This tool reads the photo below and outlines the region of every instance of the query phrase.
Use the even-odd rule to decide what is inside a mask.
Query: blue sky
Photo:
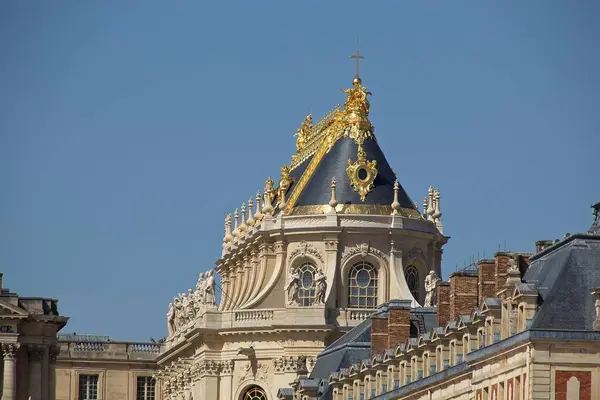
[[[58,297],[61,313],[71,317],[66,332],[106,334],[122,340],[145,340],[166,334],[165,314],[171,297],[194,285],[198,272],[211,268],[220,255],[224,216],[257,192],[268,175],[275,175],[295,150],[293,134],[308,111],[317,119],[344,99],[340,89],[350,86],[355,67],[348,57],[355,51],[357,38],[366,60],[360,70],[363,82],[371,92],[371,117],[380,144],[411,198],[420,203],[430,183],[440,188],[445,233],[451,236],[443,254],[443,277],[477,253],[490,255],[500,247],[523,251],[533,250],[535,240],[560,238],[567,232],[585,231],[592,222],[590,204],[600,199],[598,172],[600,168],[600,102],[599,1],[547,1],[427,2],[213,2],[169,1],[3,2],[0,11],[0,264],[5,286],[25,296]]]

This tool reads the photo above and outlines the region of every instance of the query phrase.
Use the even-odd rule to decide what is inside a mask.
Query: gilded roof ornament
[[[297,154],[300,154],[304,148],[306,144],[311,138],[313,134],[312,115],[308,114],[305,118],[300,127],[294,136],[297,136],[296,144],[297,150]]]
[[[358,145],[357,161],[348,160],[347,174],[354,189],[359,195],[362,202],[364,202],[368,193],[375,187],[373,183],[378,173],[376,166],[377,164],[376,160],[368,161],[367,156],[361,145]]]

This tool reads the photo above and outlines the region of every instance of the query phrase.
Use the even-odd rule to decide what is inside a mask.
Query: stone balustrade
[[[247,321],[251,322],[273,320],[274,316],[274,310],[270,309],[265,309],[263,310],[243,310],[235,311],[235,316],[234,318],[236,322],[243,321]]]
[[[74,360],[79,359],[107,359],[127,361],[136,360],[144,361],[153,360],[164,350],[164,344],[159,343],[137,342],[99,341],[58,341],[60,348],[60,352],[58,356],[58,361]]]

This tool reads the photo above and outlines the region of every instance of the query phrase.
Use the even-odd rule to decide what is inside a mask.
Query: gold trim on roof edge
[[[299,150],[299,154],[293,155],[290,167],[291,171],[308,158],[312,156],[311,161],[296,184],[292,188],[292,192],[285,208],[285,213],[290,213],[299,197],[316,170],[324,156],[342,136],[349,136],[360,147],[367,138],[375,139],[373,127],[368,118],[370,106],[367,96],[371,94],[361,83],[360,79],[354,78],[352,88],[341,90],[347,95],[344,105],[344,110],[340,109],[339,105],[312,127],[312,117],[307,116],[298,132],[310,132],[304,136],[310,138],[308,143],[303,143]]]
[[[391,215],[393,210],[391,205],[352,204],[338,204],[336,207],[336,214],[352,214],[375,215]],[[329,211],[330,207],[329,205],[305,205],[303,206],[298,206],[293,208],[289,215],[312,215],[325,214]],[[420,219],[421,215],[417,210],[409,208],[400,208],[397,213],[403,217]]]

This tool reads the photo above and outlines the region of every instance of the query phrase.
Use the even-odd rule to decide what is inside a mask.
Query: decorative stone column
[[[48,400],[55,400],[56,392],[56,363],[57,357],[60,352],[60,347],[57,345],[52,345],[49,349],[49,357],[48,380],[48,397],[47,395]]]
[[[38,345],[28,345],[29,365],[29,400],[41,400],[42,386],[42,372],[41,363],[43,359],[44,353],[44,348]]]
[[[1,347],[4,358],[3,392],[2,400],[16,400],[16,353],[20,346],[20,343],[2,343]]]

